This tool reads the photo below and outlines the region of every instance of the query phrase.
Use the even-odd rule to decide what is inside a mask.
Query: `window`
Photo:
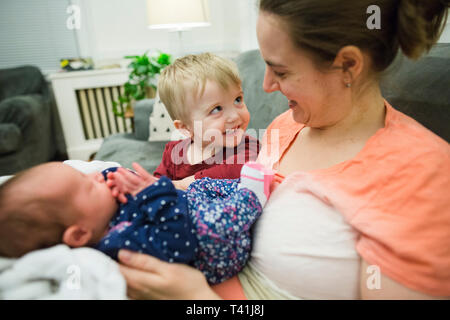
[[[10,0],[6,1],[2,0],[0,3],[0,68],[9,68],[27,64],[35,65],[39,67],[43,73],[49,73],[58,70],[61,58],[79,57],[79,52],[75,31],[70,29],[65,25],[70,13],[65,12],[71,1],[67,0],[41,0],[37,1],[23,0]]]

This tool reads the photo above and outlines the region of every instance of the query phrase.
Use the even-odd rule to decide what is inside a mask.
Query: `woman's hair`
[[[186,96],[189,94],[194,95],[198,94],[202,95],[204,90],[207,79],[213,81],[219,84],[224,90],[228,90],[229,84],[240,86],[241,82],[236,65],[231,61],[210,53],[204,53],[196,55],[188,55],[178,59],[164,69],[161,74],[158,83],[158,90],[160,98],[167,109],[169,114],[173,120],[179,120],[188,121],[190,112],[185,106]]]
[[[372,63],[372,72],[381,73],[392,63],[400,47],[406,56],[412,59],[417,59],[431,48],[438,40],[444,28],[448,15],[449,0],[361,0],[353,1],[331,0],[260,0],[259,5],[261,11],[273,14],[280,17],[285,28],[296,47],[309,53],[319,68],[326,68],[331,65],[341,48],[348,45],[354,45],[370,55]],[[379,29],[368,29],[367,22],[372,13],[366,13],[371,5],[377,5],[380,10],[380,18],[381,24]]]

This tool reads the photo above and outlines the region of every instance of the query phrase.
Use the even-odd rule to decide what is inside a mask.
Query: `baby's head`
[[[217,146],[233,147],[240,143],[250,120],[250,115],[244,102],[240,79],[236,65],[231,61],[209,53],[194,55],[189,55],[178,59],[172,64],[165,68],[161,74],[158,84],[159,97],[166,107],[173,121],[176,128],[182,131],[194,139],[198,139],[205,146],[213,142]]]
[[[72,247],[80,247],[97,243],[107,231],[110,221],[117,209],[117,203],[106,184],[101,173],[86,175],[65,164],[56,162],[49,162],[21,172],[0,186],[0,256],[13,257],[19,257],[28,252],[52,246],[60,243],[64,243]]]

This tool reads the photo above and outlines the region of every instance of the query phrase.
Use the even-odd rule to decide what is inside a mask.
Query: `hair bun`
[[[450,0],[428,0],[424,1],[410,0],[400,0],[398,10],[398,26],[397,35],[400,46],[404,54],[410,58],[417,59],[425,53],[429,51],[434,44],[438,41],[445,27],[448,15],[448,8],[450,5]]]

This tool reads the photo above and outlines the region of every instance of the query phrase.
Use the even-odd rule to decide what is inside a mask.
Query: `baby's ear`
[[[91,239],[92,235],[92,231],[78,225],[72,225],[66,229],[63,235],[63,243],[64,243],[73,248],[80,247],[87,245]]]
[[[193,135],[190,129],[189,128],[183,121],[179,120],[174,120],[173,123],[175,128],[180,131],[183,135],[187,137],[192,138]]]

